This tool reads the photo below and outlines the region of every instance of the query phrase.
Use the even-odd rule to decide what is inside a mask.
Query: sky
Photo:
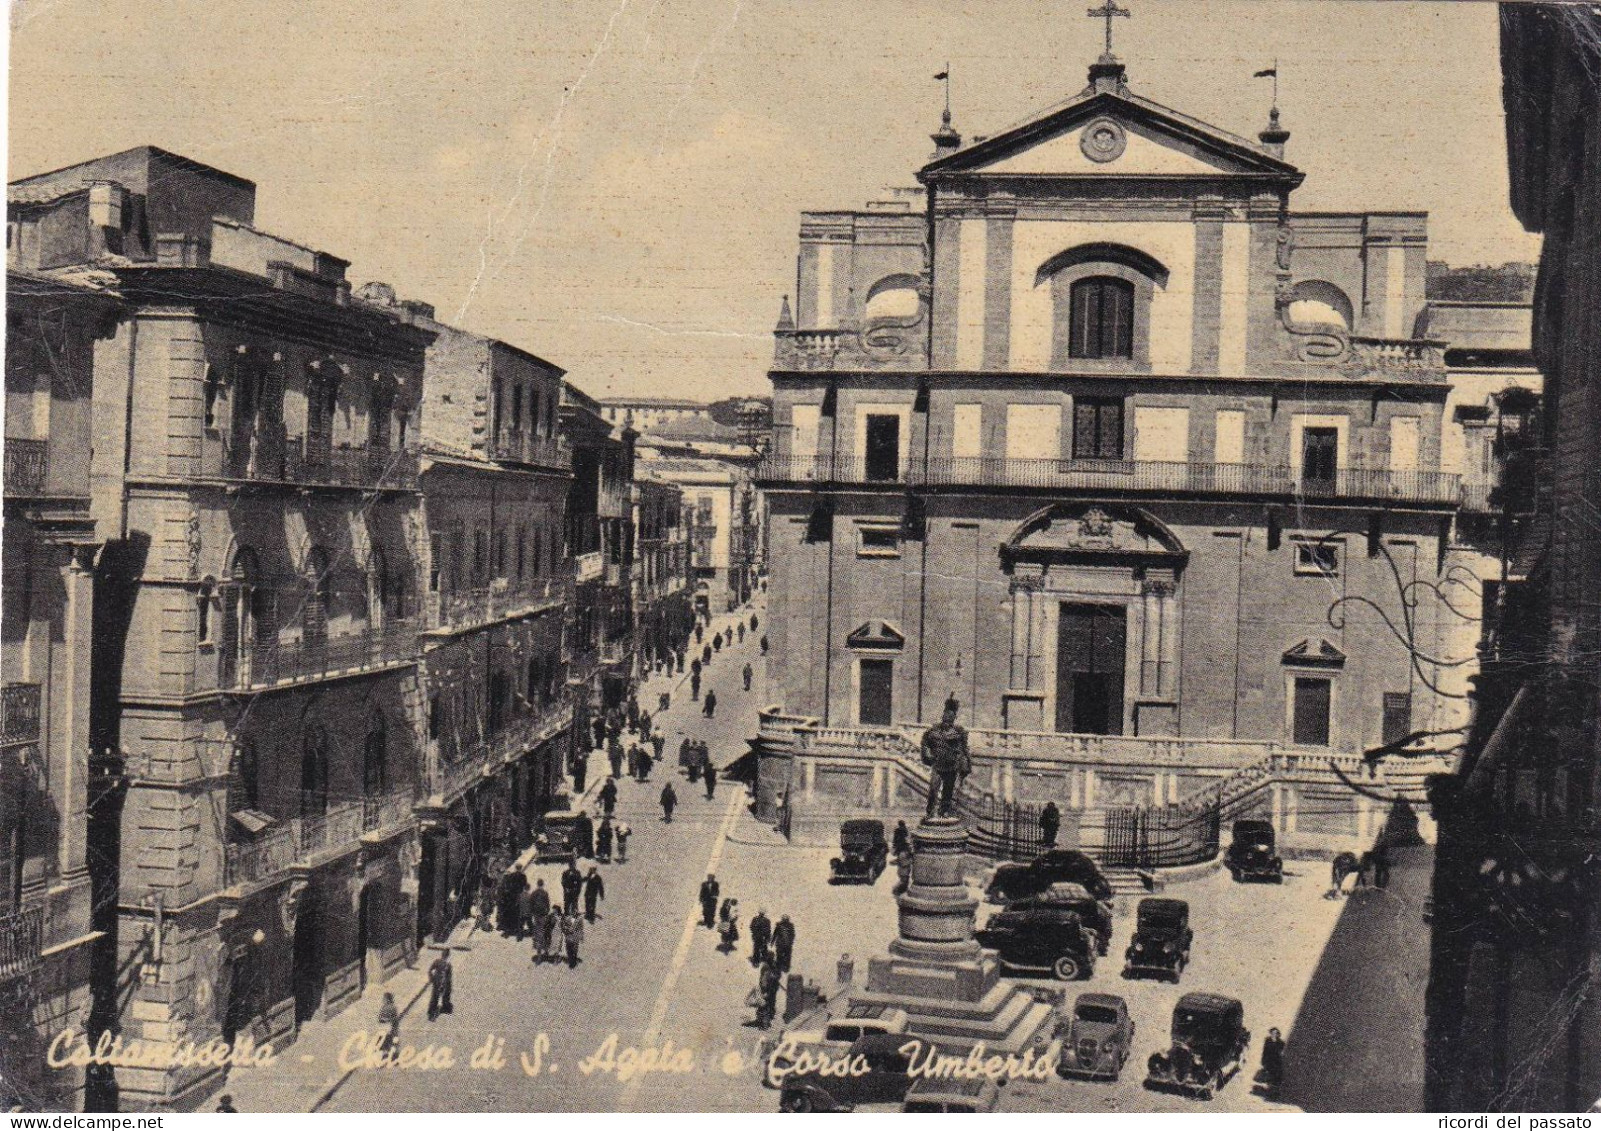
[[[257,182],[257,226],[351,260],[351,281],[386,280],[404,297],[433,302],[443,320],[517,344],[560,365],[592,395],[718,397],[766,391],[774,320],[793,283],[800,211],[859,206],[891,185],[908,185],[929,154],[944,95],[932,76],[949,65],[956,128],[987,135],[1081,90],[1104,33],[1080,0],[388,0],[12,0],[8,147],[11,179],[142,144],[158,145]],[[1270,87],[1251,73],[1277,63],[1288,156],[1307,176],[1291,203],[1298,210],[1428,210],[1432,257],[1463,265],[1536,258],[1539,244],[1516,224],[1508,206],[1495,3],[1387,0],[1125,0],[1132,18],[1116,20],[1115,48],[1137,93],[1247,137],[1264,127]]]

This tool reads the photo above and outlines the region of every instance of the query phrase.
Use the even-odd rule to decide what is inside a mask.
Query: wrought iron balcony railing
[[[0,741],[6,744],[37,742],[40,735],[41,684],[33,683],[8,683],[0,691]]]
[[[44,492],[48,471],[48,441],[5,437],[4,442],[4,494],[9,497],[38,496]]]
[[[570,702],[562,701],[509,719],[483,740],[471,743],[464,752],[453,758],[446,758],[438,749],[430,760],[429,775],[430,804],[450,805],[471,787],[491,774],[500,766],[513,762],[529,750],[572,726],[574,711]]]
[[[33,973],[42,963],[43,937],[43,906],[32,906],[0,914],[0,983]]]
[[[472,627],[514,616],[523,615],[545,607],[557,607],[570,602],[573,583],[570,578],[554,577],[501,588],[492,586],[446,592],[434,595],[430,605],[428,628],[433,629],[456,629]]]
[[[1449,504],[1459,501],[1459,476],[1442,472],[1344,468],[1325,478],[1307,476],[1285,466],[1177,461],[1034,459],[998,457],[931,457],[925,462],[874,465],[874,461],[855,458],[772,456],[763,462],[758,477],[771,481],[811,483],[999,487],[1214,494],[1284,495],[1290,497],[1388,499]]]
[[[414,792],[408,787],[332,807],[323,814],[286,820],[247,844],[228,844],[225,855],[225,883],[228,887],[266,882],[298,866],[310,866],[357,848],[365,835],[382,834],[401,827],[413,820]]]
[[[416,659],[419,650],[418,635],[423,626],[420,617],[389,618],[380,626],[342,635],[304,635],[298,640],[261,641],[224,654],[218,668],[218,686],[225,690],[246,690],[352,673]]]
[[[556,468],[569,468],[571,464],[571,451],[556,437],[539,437],[520,434],[499,436],[489,445],[493,459]]]
[[[279,430],[266,428],[236,438],[222,460],[222,474],[227,477],[267,483],[312,484],[371,489],[416,490],[418,481],[419,455],[413,450],[360,446],[341,446],[312,442],[301,436],[286,436]]]

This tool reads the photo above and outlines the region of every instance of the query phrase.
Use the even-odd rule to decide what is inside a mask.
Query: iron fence
[[[29,496],[41,494],[44,489],[48,471],[48,442],[44,440],[5,437],[4,442],[4,494],[8,496]]]
[[[36,742],[40,735],[41,697],[41,684],[16,682],[6,684],[0,691],[0,740],[5,744]]]

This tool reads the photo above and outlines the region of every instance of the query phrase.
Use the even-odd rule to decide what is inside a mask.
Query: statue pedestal
[[[980,1043],[995,1053],[1018,1052],[1051,1036],[1053,1009],[1028,992],[1000,979],[997,959],[973,938],[977,901],[968,892],[962,870],[968,834],[957,817],[925,819],[913,832],[913,866],[909,889],[899,897],[899,933],[884,955],[870,959],[865,991],[850,996],[850,1004],[867,1003],[898,1008],[907,1012],[909,1033],[955,1053]]]

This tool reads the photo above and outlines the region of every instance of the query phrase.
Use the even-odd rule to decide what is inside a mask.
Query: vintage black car
[[[1271,822],[1264,820],[1247,819],[1234,822],[1231,842],[1225,854],[1224,862],[1236,883],[1251,879],[1260,879],[1276,883],[1283,883],[1283,862],[1276,850],[1275,830]]]
[[[540,818],[538,830],[535,837],[536,853],[536,862],[542,863],[571,861],[575,859],[575,832],[579,823],[579,812],[563,809],[547,812]]]
[[[839,882],[858,882],[873,883],[886,868],[888,857],[888,847],[882,821],[871,819],[853,819],[842,822],[840,830],[840,855],[830,861],[832,879]]]
[[[1251,1036],[1243,1023],[1243,1007],[1238,1000],[1212,993],[1189,993],[1181,997],[1174,1010],[1169,1051],[1152,1054],[1148,1063],[1147,1087],[1178,1090],[1208,1100],[1242,1067]]]
[[[1099,901],[1110,902],[1113,898],[1113,890],[1092,858],[1079,851],[1061,849],[1045,852],[1028,863],[1005,863],[996,868],[985,891],[988,902],[1003,903],[1039,894],[1056,883],[1078,883]]]
[[[909,1055],[902,1051],[908,1040],[904,1034],[872,1033],[859,1038],[821,1069],[787,1076],[781,1085],[780,1110],[786,1112],[845,1112],[867,1104],[901,1104],[912,1086]]]
[[[1189,961],[1193,935],[1189,925],[1189,909],[1186,900],[1153,897],[1141,900],[1138,906],[1135,933],[1126,951],[1123,976],[1127,978],[1145,974],[1154,974],[1177,983]]]
[[[1113,926],[1113,908],[1111,903],[1098,900],[1080,883],[1058,883],[1035,895],[1012,901],[1006,905],[1007,910],[1028,910],[1041,907],[1053,907],[1074,911],[1089,930],[1096,935],[1096,950],[1098,955],[1104,956],[1108,953]]]
[[[1064,1077],[1116,1080],[1129,1057],[1136,1027],[1123,999],[1114,995],[1099,993],[1086,993],[1078,996],[1074,1003],[1071,1018],[1063,1018],[1054,1034],[1062,1040],[1062,1051],[1057,1070]]]
[[[1095,965],[1096,937],[1075,912],[1059,907],[1044,906],[1021,910],[1008,908],[994,914],[976,937],[983,946],[995,950],[1003,967],[1020,971],[1046,971],[1059,980],[1068,981],[1091,977]]]

